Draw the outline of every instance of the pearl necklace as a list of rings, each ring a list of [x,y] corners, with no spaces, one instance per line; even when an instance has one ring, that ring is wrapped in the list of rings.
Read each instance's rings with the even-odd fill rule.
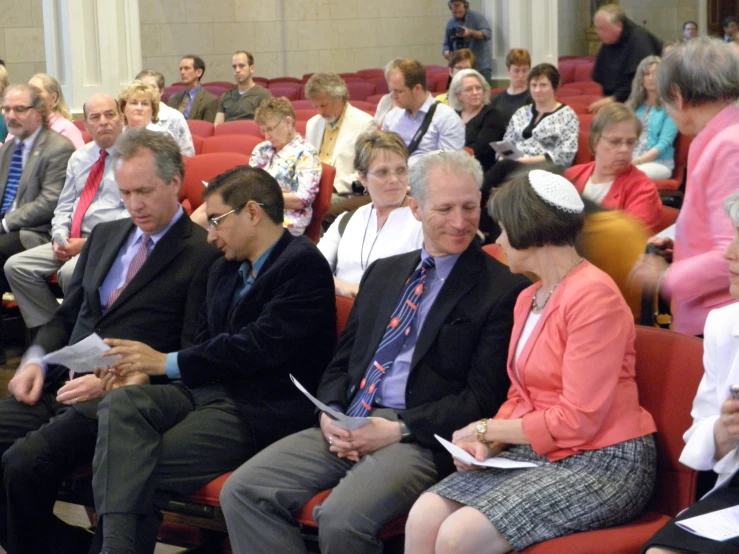
[[[583,261],[583,258],[579,258],[567,271],[559,281],[551,288],[546,297],[541,305],[538,305],[536,301],[536,296],[540,289],[541,291],[541,286],[536,290],[532,298],[532,305],[531,309],[534,314],[539,314],[543,311],[554,291],[558,285],[577,265]]]

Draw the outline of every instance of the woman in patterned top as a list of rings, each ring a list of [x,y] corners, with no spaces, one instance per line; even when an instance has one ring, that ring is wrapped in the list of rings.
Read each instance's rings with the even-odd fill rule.
[[[255,122],[260,126],[260,130],[267,140],[256,146],[251,155],[250,165],[265,170],[275,178],[282,188],[285,205],[285,215],[284,224],[293,235],[302,235],[312,218],[312,204],[318,191],[321,174],[321,164],[316,149],[302,138],[295,130],[295,115],[290,101],[284,96],[263,101],[257,109],[255,115]]]

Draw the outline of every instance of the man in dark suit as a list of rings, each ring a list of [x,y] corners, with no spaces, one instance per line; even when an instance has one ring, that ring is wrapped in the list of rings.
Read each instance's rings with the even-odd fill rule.
[[[506,267],[483,253],[474,241],[479,220],[482,171],[477,160],[463,152],[433,152],[421,157],[411,170],[411,209],[424,228],[423,250],[376,261],[367,269],[336,353],[321,382],[317,398],[336,409],[353,416],[371,416],[368,424],[349,432],[322,413],[319,426],[288,437],[259,453],[235,472],[224,485],[220,498],[235,553],[306,552],[294,514],[317,492],[333,488],[331,495],[314,512],[322,552],[377,553],[383,551],[377,533],[386,523],[405,514],[423,491],[453,469],[452,459],[434,438],[435,433],[448,438],[466,422],[494,414],[506,397],[509,383],[505,367],[516,295],[526,286],[524,279],[510,274]]]
[[[182,92],[172,95],[168,102],[169,106],[179,110],[187,120],[204,120],[212,123],[215,119],[218,107],[218,98],[203,87],[201,81],[205,71],[205,62],[197,55],[188,55],[182,58],[179,68],[181,80],[185,87]]]
[[[210,183],[204,194],[209,223],[209,239],[226,255],[212,266],[195,346],[165,354],[135,341],[109,340],[111,356],[121,356],[110,371],[125,377],[131,371],[180,379],[175,384],[153,387],[125,387],[115,390],[102,401],[99,410],[99,436],[94,459],[93,487],[97,512],[102,519],[103,553],[152,553],[161,516],[155,506],[155,492],[188,494],[235,467],[274,441],[305,428],[313,422],[313,410],[288,379],[291,373],[314,391],[332,353],[336,335],[335,300],[332,273],[324,257],[307,237],[293,237],[283,226],[283,194],[276,180],[264,170],[243,166],[224,173]]]
[[[49,242],[52,216],[65,181],[68,160],[75,150],[69,140],[48,128],[46,107],[40,90],[30,85],[14,85],[7,90],[2,106],[10,138],[0,149],[0,268],[14,254]],[[0,295],[10,290],[4,272],[0,270]],[[0,363],[4,363],[6,358],[4,350],[0,345]]]
[[[9,385],[11,396],[0,401],[0,445],[4,482],[0,495],[0,543],[10,553],[81,552],[92,536],[62,523],[53,514],[53,507],[61,479],[80,465],[91,463],[97,432],[96,407],[106,391],[100,378],[90,373],[69,381],[67,369],[58,366],[44,367],[43,354],[77,342],[96,332],[103,337],[117,337],[145,341],[154,348],[169,350],[188,346],[195,341],[196,315],[205,293],[207,271],[219,252],[206,242],[206,231],[191,222],[177,201],[183,175],[182,157],[174,140],[165,134],[138,129],[128,131],[117,141],[114,161],[116,181],[132,219],[103,222],[94,227],[81,252],[66,297],[50,322],[42,327]],[[135,373],[115,386],[148,382],[147,376]],[[140,269],[134,273],[136,257],[141,252]],[[152,243],[141,251],[145,238]]]

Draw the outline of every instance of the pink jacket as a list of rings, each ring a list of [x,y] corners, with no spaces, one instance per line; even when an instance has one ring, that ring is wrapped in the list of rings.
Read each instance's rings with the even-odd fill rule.
[[[635,379],[635,332],[632,314],[614,282],[602,271],[584,260],[557,286],[516,363],[517,372],[513,370],[516,347],[531,307],[532,298],[539,284],[534,284],[519,295],[514,312],[514,323],[509,350],[508,369],[511,384],[506,401],[494,418],[511,419],[523,418],[523,430],[535,452],[555,461],[585,450],[598,449],[655,432],[656,428],[651,415],[640,407]]]
[[[85,143],[80,130],[75,125],[73,122],[56,114],[51,114],[48,118],[49,128],[69,139],[77,150],[86,144]]]
[[[620,209],[643,222],[647,229],[653,232],[658,232],[661,218],[661,201],[655,183],[642,171],[631,165],[627,171],[617,176],[612,186],[602,202],[602,207],[610,209]],[[564,176],[573,183],[581,195],[594,170],[595,162],[573,166],[565,171]]]
[[[722,203],[725,198],[739,189],[739,108],[731,104],[714,117],[692,142],[689,151],[685,198],[676,223],[673,261],[662,282],[662,293],[672,301],[673,330],[694,335],[702,334],[708,311],[736,301],[729,294],[729,263],[723,259],[723,252],[735,235],[731,221],[722,208]]]

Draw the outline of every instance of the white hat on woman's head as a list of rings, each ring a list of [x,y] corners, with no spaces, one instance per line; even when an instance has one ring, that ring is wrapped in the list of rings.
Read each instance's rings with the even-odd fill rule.
[[[574,185],[563,176],[540,169],[529,171],[528,177],[530,184],[535,192],[544,202],[564,211],[572,213],[581,213],[584,208],[584,204]]]

